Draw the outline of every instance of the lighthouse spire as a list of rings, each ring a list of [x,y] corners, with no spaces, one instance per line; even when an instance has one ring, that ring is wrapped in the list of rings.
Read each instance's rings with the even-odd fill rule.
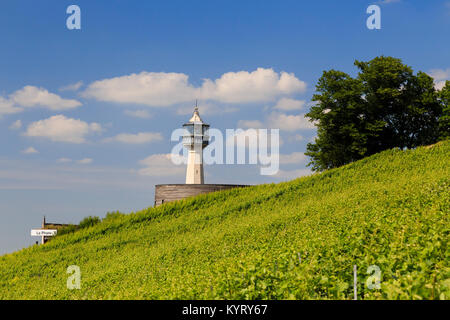
[[[203,123],[203,122],[200,116],[197,104],[197,100],[196,102],[196,106],[194,108],[193,114],[190,120],[188,121],[191,122],[195,123],[199,122]]]

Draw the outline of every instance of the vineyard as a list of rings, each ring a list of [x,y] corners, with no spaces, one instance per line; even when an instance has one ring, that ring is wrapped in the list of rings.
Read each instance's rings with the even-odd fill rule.
[[[450,224],[450,140],[435,145],[406,151],[389,150],[340,168],[278,184],[268,184],[213,193],[124,215],[118,215],[90,227],[55,237],[45,245],[32,247],[0,257],[0,299],[353,299],[353,265],[357,266],[357,299],[450,299],[450,274],[448,241]],[[81,289],[69,290],[66,285],[68,277],[67,268],[75,264],[81,269]],[[368,287],[368,267],[375,265],[381,270],[380,289]]]

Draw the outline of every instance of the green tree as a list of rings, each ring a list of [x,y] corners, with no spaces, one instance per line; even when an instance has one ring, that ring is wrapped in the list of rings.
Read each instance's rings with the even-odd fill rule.
[[[439,120],[440,139],[442,140],[450,138],[450,81],[446,81],[446,83],[442,90],[439,92],[439,96],[443,107],[442,114]]]
[[[440,134],[440,118],[442,114],[443,102],[442,94],[435,90],[432,78],[423,72],[419,72],[415,75],[410,67],[403,64],[400,59],[381,56],[367,62],[355,61],[355,65],[359,70],[358,75],[354,78],[347,74],[336,70],[325,71],[319,80],[312,100],[316,102],[307,115],[311,121],[317,122],[318,134],[315,142],[308,144],[306,153],[311,159],[310,163],[315,171],[321,171],[343,165],[390,148],[411,148],[436,142]]]

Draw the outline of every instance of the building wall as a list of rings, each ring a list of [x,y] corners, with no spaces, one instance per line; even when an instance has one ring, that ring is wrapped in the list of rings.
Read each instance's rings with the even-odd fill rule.
[[[154,205],[158,206],[164,203],[175,201],[202,194],[229,189],[240,187],[246,187],[246,185],[239,185],[217,184],[166,184],[162,185],[155,185],[155,200]]]

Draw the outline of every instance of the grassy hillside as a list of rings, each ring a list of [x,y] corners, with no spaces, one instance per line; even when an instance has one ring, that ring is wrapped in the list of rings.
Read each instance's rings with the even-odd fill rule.
[[[328,298],[351,299],[353,295],[352,280],[353,264],[358,266],[358,295],[360,299],[450,299],[450,273],[448,244],[450,221],[450,141],[411,151],[389,150],[341,168],[279,184],[271,184],[204,195],[123,216],[74,233],[60,236],[42,246],[34,246],[0,258],[0,299],[174,299],[178,298],[207,299],[324,299]],[[81,290],[68,290],[66,286],[68,265],[79,265],[82,275]],[[367,267],[376,264],[382,271],[381,290],[371,290],[366,287]]]

